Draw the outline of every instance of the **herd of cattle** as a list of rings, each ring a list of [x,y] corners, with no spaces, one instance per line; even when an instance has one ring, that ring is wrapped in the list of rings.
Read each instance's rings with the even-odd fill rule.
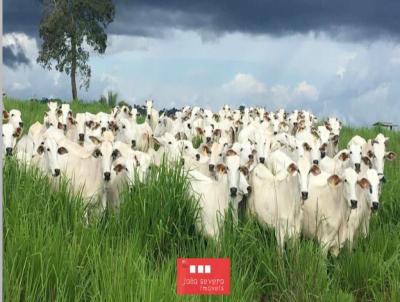
[[[118,208],[120,191],[136,182],[145,182],[150,167],[159,165],[163,161],[183,165],[190,183],[190,193],[195,196],[200,215],[196,222],[197,229],[206,237],[218,240],[226,213],[230,208],[236,221],[240,202],[246,201],[247,212],[263,225],[274,228],[279,248],[283,248],[287,239],[297,238],[301,235],[318,240],[325,253],[337,255],[347,241],[351,247],[356,237],[368,235],[370,214],[378,209],[381,186],[385,180],[384,171],[385,160],[393,160],[397,155],[393,152],[388,152],[385,147],[388,138],[381,134],[368,141],[357,135],[349,141],[346,149],[338,151],[338,142],[342,124],[334,117],[320,123],[314,115],[307,111],[294,111],[290,113],[281,110],[269,112],[262,108],[241,108],[236,111],[225,105],[216,113],[199,107],[185,107],[179,110],[160,113],[154,109],[152,101],[147,101],[145,106],[116,106],[111,113],[72,113],[68,104],[49,103],[42,123],[38,122],[31,125],[27,134],[22,136],[23,121],[19,110],[3,111],[3,155],[14,155],[18,160],[37,167],[49,176],[53,182],[63,176],[67,178],[73,191],[81,194],[87,204],[102,210],[106,208]],[[137,117],[145,113],[145,122],[137,123]],[[191,142],[196,139],[202,142],[196,149]]]

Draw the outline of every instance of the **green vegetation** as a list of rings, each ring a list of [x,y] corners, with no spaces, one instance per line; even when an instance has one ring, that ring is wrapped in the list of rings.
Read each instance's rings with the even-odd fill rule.
[[[99,54],[104,54],[107,47],[107,38],[106,27],[113,21],[115,12],[114,3],[110,0],[99,0],[95,1],[81,0],[76,0],[72,1],[68,0],[42,0],[42,16],[39,27],[39,35],[42,40],[37,61],[43,68],[50,69],[54,68],[60,72],[66,72],[70,77],[71,81],[72,99],[78,100],[76,80],[77,73],[79,73],[81,81],[81,87],[88,89],[91,75],[91,69],[88,63],[90,54],[89,49]]]
[[[4,169],[4,228],[5,240],[4,269],[4,301],[225,301],[279,301],[400,301],[400,167],[399,160],[386,165],[387,182],[384,186],[379,212],[372,217],[369,237],[357,243],[353,252],[344,249],[337,259],[323,257],[317,244],[306,239],[289,246],[283,256],[278,253],[273,233],[265,230],[251,219],[245,219],[234,229],[228,218],[221,244],[215,244],[201,238],[194,229],[195,210],[186,192],[187,182],[180,168],[162,167],[157,171],[153,169],[146,184],[138,185],[122,194],[123,203],[118,214],[108,213],[96,223],[84,225],[83,208],[78,197],[71,196],[66,186],[62,184],[58,190],[50,190],[48,181],[34,170],[19,168],[12,159],[5,162]],[[177,257],[229,257],[231,261],[231,295],[227,297],[179,297],[175,295],[175,262]],[[27,126],[37,120],[41,121],[47,105],[20,102],[8,99],[5,103],[6,109],[19,108]],[[375,129],[358,129],[344,128],[339,142],[343,146],[356,133],[370,139],[378,133]],[[390,137],[387,148],[400,154],[400,132],[386,131],[385,135]],[[98,103],[92,104],[75,103],[72,108],[75,112],[88,110],[94,112],[108,108]]]

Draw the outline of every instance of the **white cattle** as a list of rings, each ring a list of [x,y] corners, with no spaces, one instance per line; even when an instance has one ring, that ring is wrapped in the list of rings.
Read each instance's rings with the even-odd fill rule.
[[[360,172],[361,168],[361,160],[363,153],[363,149],[367,143],[365,139],[357,135],[356,134],[348,143],[347,148],[349,151],[350,162],[350,166],[358,173]]]
[[[153,101],[151,100],[147,100],[146,103],[146,121],[153,131],[154,131],[158,123],[159,115],[158,111],[153,108]]]
[[[18,127],[19,128],[14,128],[13,124],[8,123],[10,124],[3,124],[2,127],[2,134],[3,152],[3,156],[4,154],[8,155],[12,155],[16,144],[17,138],[21,135],[22,131],[22,129]]]
[[[338,175],[331,175],[323,171],[319,176],[310,179],[310,188],[308,197],[303,206],[302,233],[309,238],[316,238],[322,247],[325,254],[330,251],[333,255],[337,256],[340,250],[344,245],[347,239],[348,225],[347,223],[350,215],[351,210],[357,207],[356,187],[357,177],[357,173],[351,168],[346,168],[340,178]]]
[[[23,123],[20,110],[14,109],[13,109],[8,112],[4,110],[3,113],[3,119],[4,119],[3,123],[8,121],[9,122],[7,123],[12,125],[14,129],[21,128],[23,128]]]
[[[251,175],[250,182],[252,189],[252,193],[249,198],[249,210],[251,214],[257,218],[260,223],[266,226],[274,228],[276,239],[281,250],[284,248],[284,244],[287,239],[298,238],[300,234],[301,221],[302,217],[301,208],[300,195],[297,174],[298,167],[292,162],[288,164],[286,169],[281,169],[274,175],[266,166],[259,164],[255,167]]]
[[[356,189],[357,198],[358,202],[357,204],[357,208],[352,210],[349,217],[348,226],[348,240],[351,249],[353,246],[354,239],[360,235],[365,238],[367,236],[369,229],[369,222],[372,209],[373,210],[377,210],[379,205],[379,177],[377,171],[374,169],[367,169],[363,174],[357,182],[358,185]]]
[[[384,169],[385,160],[393,161],[396,157],[396,153],[392,151],[386,152],[386,142],[390,139],[385,137],[381,134],[378,134],[376,138],[368,143],[371,147],[367,154],[371,161],[373,166],[377,171],[381,181],[385,181]]]

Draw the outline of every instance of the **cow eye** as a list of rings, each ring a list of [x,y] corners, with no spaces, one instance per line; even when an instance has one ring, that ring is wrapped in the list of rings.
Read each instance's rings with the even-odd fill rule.
[[[188,146],[185,146],[185,149],[188,149]]]
[[[362,155],[362,152],[360,152],[360,155]]]
[[[350,151],[350,154],[352,154],[352,151]]]
[[[347,179],[343,180],[347,183]]]
[[[241,148],[240,151],[243,151],[243,148]]]
[[[222,153],[220,153],[219,156],[222,157]]]
[[[15,114],[11,114],[12,118],[14,115]]]
[[[370,193],[371,195],[373,191],[372,186],[371,185],[369,189]]]
[[[47,148],[47,151],[50,152],[50,148]]]
[[[170,142],[169,140],[168,144],[172,144],[171,140]]]
[[[126,127],[127,126],[123,125],[122,128],[125,129]]]

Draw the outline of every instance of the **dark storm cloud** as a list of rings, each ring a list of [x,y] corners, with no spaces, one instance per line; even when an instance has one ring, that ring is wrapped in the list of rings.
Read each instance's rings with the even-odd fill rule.
[[[38,26],[40,21],[41,13],[41,1],[37,0],[3,0],[3,33],[21,32],[26,34],[30,36],[38,36]]]
[[[400,35],[400,22],[398,16],[400,12],[400,1],[396,0],[288,0],[245,1],[239,0],[205,0],[201,1],[193,0],[181,1],[177,0],[167,1],[160,0],[144,1],[125,1],[119,0],[117,7],[117,17],[110,29],[116,33],[155,35],[163,34],[166,28],[188,29],[192,30],[209,31],[221,34],[228,32],[243,32],[253,34],[268,34],[279,36],[296,33],[324,32],[341,39],[356,39],[393,38],[398,39]]]
[[[7,66],[11,68],[16,68],[21,65],[30,65],[30,61],[27,57],[23,50],[19,45],[14,45],[16,46],[4,46],[3,49],[3,63]]]
[[[116,0],[116,17],[109,29],[111,33],[118,34],[149,36],[162,36],[171,28],[194,30],[205,33],[210,32],[218,35],[228,32],[243,32],[253,34],[268,34],[279,36],[296,33],[324,32],[341,39],[358,39],[393,38],[397,40],[400,35],[400,1],[395,0],[264,0],[245,1],[241,0],[183,0],[141,0],[133,1]],[[4,0],[4,32],[24,32],[31,36],[37,36],[37,29],[40,19],[40,0]]]

